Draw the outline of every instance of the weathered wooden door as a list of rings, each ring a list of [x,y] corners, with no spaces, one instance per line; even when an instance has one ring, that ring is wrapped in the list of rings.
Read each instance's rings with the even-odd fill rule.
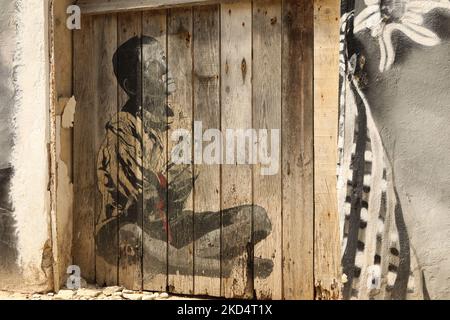
[[[226,297],[293,298],[313,299],[313,290],[313,6],[312,1],[280,0],[246,0],[205,5],[142,11],[120,12],[83,16],[81,30],[75,32],[74,53],[74,85],[77,102],[74,145],[75,195],[73,256],[85,279],[108,285],[120,284],[129,288]]]

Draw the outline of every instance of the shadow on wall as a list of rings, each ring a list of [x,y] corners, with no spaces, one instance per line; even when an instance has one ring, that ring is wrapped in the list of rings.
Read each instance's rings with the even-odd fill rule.
[[[12,168],[6,168],[4,169],[0,169],[0,271],[12,271],[15,267],[17,256],[17,252],[16,248],[17,238],[15,224],[11,204],[9,197],[10,180],[13,172]]]
[[[14,91],[12,82],[13,76],[13,72],[12,68],[14,47],[14,23],[13,19],[14,5],[14,1],[8,0],[0,0],[0,4],[2,11],[0,14],[0,76],[2,80],[0,83],[0,273],[12,273],[16,268],[17,254],[17,239],[16,222],[13,213],[12,205],[10,197],[10,189],[13,170],[10,161],[13,137],[12,113],[14,104]]]

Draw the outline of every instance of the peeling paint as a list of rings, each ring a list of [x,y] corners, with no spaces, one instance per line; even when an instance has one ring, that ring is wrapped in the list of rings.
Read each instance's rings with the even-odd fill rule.
[[[340,300],[342,296],[341,295],[341,286],[336,279],[332,279],[332,281],[327,281],[330,283],[325,283],[325,281],[318,280],[315,284],[315,300]]]
[[[73,186],[69,172],[68,166],[62,157],[62,149],[70,147],[70,143],[67,143],[66,132],[70,130],[63,128],[63,116],[56,116],[56,150],[57,172],[56,207],[57,208],[56,235],[58,246],[58,266],[60,270],[65,270],[71,261],[72,219],[73,189]]]
[[[74,124],[74,120],[76,105],[76,101],[74,96],[72,96],[67,102],[63,110],[62,117],[62,128],[72,128]]]
[[[53,255],[51,241],[47,240],[42,251],[42,256],[41,267],[42,271],[46,276],[48,280],[47,282],[46,280],[46,287],[44,291],[50,291],[53,287]]]

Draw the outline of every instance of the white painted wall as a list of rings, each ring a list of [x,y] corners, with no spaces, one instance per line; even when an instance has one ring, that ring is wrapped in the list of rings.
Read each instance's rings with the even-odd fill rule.
[[[0,127],[4,127],[11,123],[14,137],[11,155],[11,161],[14,171],[10,193],[13,206],[18,238],[17,246],[19,255],[17,263],[20,268],[16,289],[43,290],[48,286],[48,277],[51,273],[48,259],[43,259],[44,247],[51,245],[50,236],[48,178],[49,174],[47,148],[48,137],[49,93],[49,77],[47,20],[48,16],[47,0],[0,0],[0,26],[9,24],[12,28],[2,30],[0,44],[3,52],[7,53],[14,49],[14,57],[12,63],[14,74],[13,78],[6,76],[6,82],[13,80],[14,94],[13,120],[0,122]],[[52,252],[47,247],[47,252]]]

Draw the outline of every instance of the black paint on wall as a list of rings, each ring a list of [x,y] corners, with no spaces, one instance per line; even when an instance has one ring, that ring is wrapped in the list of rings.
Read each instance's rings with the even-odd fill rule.
[[[1,15],[0,20],[0,76],[2,80],[0,83],[0,273],[8,273],[15,272],[18,253],[17,252],[17,237],[16,222],[10,197],[10,193],[11,181],[13,173],[13,167],[11,163],[11,155],[13,144],[13,121],[14,99],[15,94],[13,84],[13,59],[15,47],[15,24],[14,19],[15,1],[9,0],[0,0]]]
[[[14,269],[17,258],[17,251],[16,249],[17,239],[14,216],[9,197],[9,190],[12,173],[12,168],[0,169],[0,271],[11,271]]]
[[[378,50],[366,52],[366,45],[373,46],[371,36],[366,32],[356,35],[354,33],[354,17],[350,16],[347,22],[345,30],[341,30],[345,36],[344,49],[341,53],[344,65],[340,67],[345,70],[345,76],[341,75],[340,84],[347,82],[354,96],[357,114],[344,116],[349,117],[355,116],[355,130],[353,138],[355,149],[351,156],[351,168],[353,175],[348,182],[348,189],[346,202],[351,205],[350,213],[345,223],[344,236],[346,243],[342,258],[342,271],[347,277],[347,281],[344,285],[343,292],[343,299],[360,298],[359,291],[367,290],[367,285],[365,281],[358,281],[363,277],[360,270],[381,264],[379,260],[389,260],[389,253],[384,252],[385,256],[378,256],[372,265],[363,266],[357,265],[356,258],[357,253],[367,255],[364,250],[366,238],[365,229],[368,224],[378,223],[375,221],[365,221],[362,225],[361,212],[363,208],[368,209],[372,205],[369,201],[370,185],[365,187],[364,180],[366,176],[372,176],[372,162],[368,163],[365,157],[366,152],[372,150],[368,124],[368,111],[371,115],[373,111],[371,107],[374,100],[382,100],[383,92],[378,91],[377,97],[373,97],[369,92],[377,88],[376,81],[382,76],[378,66],[380,55]],[[395,197],[390,200],[395,202],[394,217],[395,229],[391,232],[397,234],[399,248],[390,247],[390,251],[398,258],[398,264],[389,264],[389,272],[396,274],[394,283],[386,286],[387,296],[391,299],[402,300],[407,298],[408,283],[410,279],[411,271],[410,243],[401,202],[395,184],[396,179],[392,178],[393,188]],[[353,12],[356,17],[365,7],[364,1],[342,0],[341,4],[342,16]],[[388,157],[391,153],[387,150],[387,164],[392,163],[393,159]],[[380,275],[380,281],[386,281],[387,273]],[[379,291],[375,290],[370,294],[376,296]],[[368,261],[372,257],[365,257],[363,261]],[[401,44],[395,48],[403,48]],[[380,142],[384,148],[384,140]],[[376,234],[377,242],[380,235]]]

